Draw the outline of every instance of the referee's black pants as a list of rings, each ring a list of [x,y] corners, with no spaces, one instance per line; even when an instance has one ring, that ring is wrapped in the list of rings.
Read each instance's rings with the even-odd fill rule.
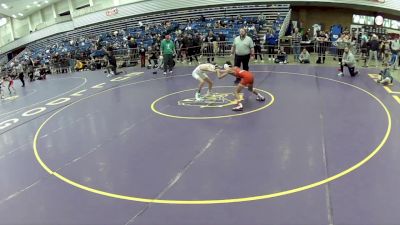
[[[248,71],[249,71],[249,66],[250,54],[244,55],[236,55],[235,53],[235,59],[234,66],[241,68],[241,64],[243,66],[242,69]],[[235,84],[239,83],[241,79],[236,77]]]

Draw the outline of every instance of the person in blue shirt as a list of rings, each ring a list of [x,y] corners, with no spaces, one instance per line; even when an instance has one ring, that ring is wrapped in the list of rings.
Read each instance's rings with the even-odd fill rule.
[[[267,47],[269,56],[269,61],[274,60],[275,47],[277,38],[275,36],[272,29],[265,35],[265,43]]]

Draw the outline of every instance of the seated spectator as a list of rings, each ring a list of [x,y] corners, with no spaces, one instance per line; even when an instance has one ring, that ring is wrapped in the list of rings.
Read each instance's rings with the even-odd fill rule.
[[[390,68],[389,64],[385,63],[385,65],[383,66],[385,66],[384,70],[383,70],[379,73],[380,77],[377,81],[377,83],[379,83],[385,85],[392,84],[393,82],[393,78],[390,72]]]
[[[287,64],[287,55],[285,51],[284,52],[284,47],[282,46],[278,51],[277,57],[275,59],[275,63],[284,64],[282,63]]]
[[[157,68],[158,66],[158,55],[159,55],[154,46],[153,48],[149,46],[148,49],[148,59],[149,67],[148,65],[149,70],[151,68]]]
[[[46,78],[46,69],[43,64],[42,66],[41,64],[38,74],[39,76],[36,78],[39,80],[45,80]]]
[[[310,55],[306,48],[304,48],[299,57],[299,61],[300,63],[309,64],[310,62]]]
[[[230,23],[234,23],[235,21],[234,16],[231,16],[228,22]]]
[[[83,63],[84,62],[80,60],[76,60],[75,70],[77,71],[81,71],[85,69],[86,67],[87,66]]]
[[[203,22],[207,21],[206,20],[204,16],[202,14],[200,17],[200,21]]]

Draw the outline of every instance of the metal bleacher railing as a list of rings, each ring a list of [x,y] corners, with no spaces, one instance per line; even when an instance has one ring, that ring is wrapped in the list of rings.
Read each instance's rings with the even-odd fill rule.
[[[233,60],[234,55],[231,51],[232,46],[232,42],[215,42],[211,43],[205,42],[200,46],[196,46],[181,48],[177,47],[174,59],[175,61],[181,63],[186,63],[195,65],[199,63],[212,62],[217,62],[223,60]],[[153,49],[146,49],[146,53],[142,53],[138,47],[134,49],[120,49],[113,52],[117,60],[117,65],[121,67],[132,65],[152,65],[153,68],[161,64],[159,57],[159,52]],[[338,61],[341,57],[342,51],[338,51],[335,43],[329,42],[320,42],[316,41],[309,44],[302,44],[302,49],[307,49],[311,56],[310,63],[316,62],[318,58],[330,60],[337,59]],[[267,53],[268,45],[262,45],[262,49],[261,54],[256,55],[256,59],[263,60],[271,59],[275,63],[291,63],[295,62],[294,55],[292,55],[293,47],[289,46],[284,47],[283,50],[286,54],[281,54],[278,50],[282,46],[276,45],[272,46],[274,50],[272,54]],[[83,59],[78,60],[81,68],[76,68],[77,64],[69,65],[70,69],[82,70],[89,69],[93,70],[106,65],[104,56],[106,51],[100,50],[90,58]],[[368,55],[362,55],[359,43],[348,43],[345,47],[349,47],[354,54],[360,65],[365,65],[368,59]],[[378,55],[381,61],[386,60],[389,56]],[[282,57],[285,59],[281,61],[277,60]],[[60,68],[53,68],[53,70],[60,70]],[[51,67],[55,66],[50,62]]]

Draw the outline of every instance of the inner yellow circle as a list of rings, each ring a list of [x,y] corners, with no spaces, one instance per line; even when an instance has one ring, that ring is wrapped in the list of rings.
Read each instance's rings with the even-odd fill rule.
[[[168,97],[185,92],[190,91],[197,90],[195,89],[191,89],[183,90],[165,95],[157,99],[151,104],[151,108],[154,113],[167,117],[171,118],[180,119],[199,120],[212,119],[218,119],[231,117],[235,117],[245,115],[259,111],[265,109],[273,104],[275,100],[274,96],[270,93],[264,90],[257,88],[256,90],[270,96],[270,101],[266,104],[256,109],[239,113],[234,113],[226,115],[218,116],[181,116],[164,113],[159,111],[156,106],[160,101]],[[230,87],[234,88],[231,86],[218,86],[214,88],[216,88],[220,87],[225,88]]]

